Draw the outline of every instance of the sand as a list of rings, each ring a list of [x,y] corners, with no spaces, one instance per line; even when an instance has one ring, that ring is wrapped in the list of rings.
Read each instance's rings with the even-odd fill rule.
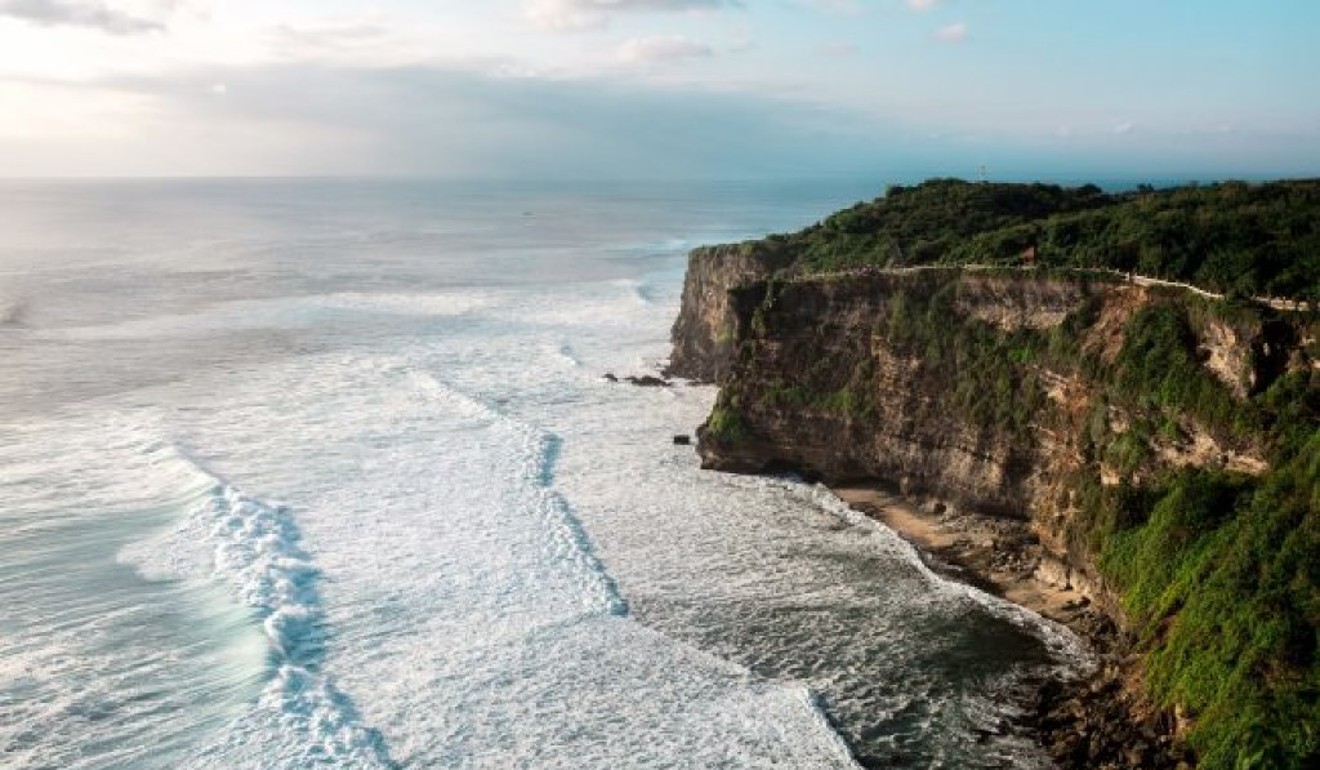
[[[948,577],[964,581],[1080,631],[1089,602],[1078,592],[1048,584],[1036,575],[1043,551],[1026,522],[963,512],[937,512],[938,506],[925,510],[902,498],[870,486],[836,486],[831,490],[846,503],[883,524],[923,552],[929,565]]]

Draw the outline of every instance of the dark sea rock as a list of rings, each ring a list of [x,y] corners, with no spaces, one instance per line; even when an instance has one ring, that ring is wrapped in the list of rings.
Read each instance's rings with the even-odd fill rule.
[[[643,387],[670,387],[671,383],[667,380],[662,378],[649,375],[631,376],[625,378],[627,382],[633,385]]]

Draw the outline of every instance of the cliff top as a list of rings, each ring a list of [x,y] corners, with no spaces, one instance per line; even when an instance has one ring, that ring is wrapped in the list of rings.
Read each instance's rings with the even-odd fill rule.
[[[1279,181],[1262,184],[1232,182],[1157,190],[1144,186],[1133,192],[1107,194],[1093,184],[1070,188],[1047,184],[972,183],[955,179],[935,179],[912,187],[893,186],[881,197],[838,212],[797,233],[771,236],[757,245],[788,256],[784,274],[800,276],[870,267],[902,268],[926,265],[1032,266],[1118,270],[1232,296],[1275,297],[1320,302],[1320,180]]]

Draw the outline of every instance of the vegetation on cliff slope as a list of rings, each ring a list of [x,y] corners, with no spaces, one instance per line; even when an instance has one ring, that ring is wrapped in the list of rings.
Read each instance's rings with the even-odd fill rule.
[[[870,265],[898,267],[928,264],[1021,264],[1025,259],[1044,266],[1103,268],[1193,284],[1218,293],[1292,298],[1320,302],[1320,180],[1289,181],[1255,185],[1237,182],[1159,190],[1144,188],[1129,193],[1106,194],[1092,184],[1073,189],[1044,184],[993,184],[941,179],[910,187],[890,187],[885,196],[839,212],[798,233],[771,238],[795,255],[797,273],[827,272]]]
[[[1124,347],[1112,365],[1088,361],[1094,382],[1106,385],[1105,397],[1135,418],[1126,432],[1102,426],[1091,439],[1097,453],[1114,448],[1137,432],[1137,426],[1194,424],[1217,434],[1223,445],[1248,448],[1269,458],[1269,469],[1258,477],[1205,467],[1164,467],[1134,483],[1126,473],[1118,486],[1102,487],[1092,468],[1083,480],[1083,534],[1098,558],[1103,573],[1120,589],[1122,600],[1146,650],[1148,681],[1159,701],[1184,710],[1196,720],[1189,738],[1205,769],[1301,769],[1320,765],[1320,508],[1320,383],[1313,370],[1295,370],[1248,400],[1238,401],[1197,360],[1196,341],[1189,328],[1188,308],[1170,304],[1149,308],[1129,321]]]

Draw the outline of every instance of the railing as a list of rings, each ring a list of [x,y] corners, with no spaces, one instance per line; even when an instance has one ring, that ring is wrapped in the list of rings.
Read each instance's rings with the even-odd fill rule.
[[[1008,271],[1013,270],[1025,272],[1035,270],[1037,266],[972,264],[954,265],[931,264],[900,267],[865,266],[846,270],[811,274],[808,278],[856,277],[870,275],[899,275],[931,270],[998,271]],[[1169,287],[1188,291],[1209,299],[1223,299],[1225,295],[1209,291],[1188,283],[1172,281],[1106,268],[1052,267],[1051,270],[1072,273],[1096,273],[1114,276],[1134,285]],[[1250,300],[1277,310],[1287,312],[1303,312],[1315,309],[1312,303],[1306,300],[1259,296],[1251,296]]]

